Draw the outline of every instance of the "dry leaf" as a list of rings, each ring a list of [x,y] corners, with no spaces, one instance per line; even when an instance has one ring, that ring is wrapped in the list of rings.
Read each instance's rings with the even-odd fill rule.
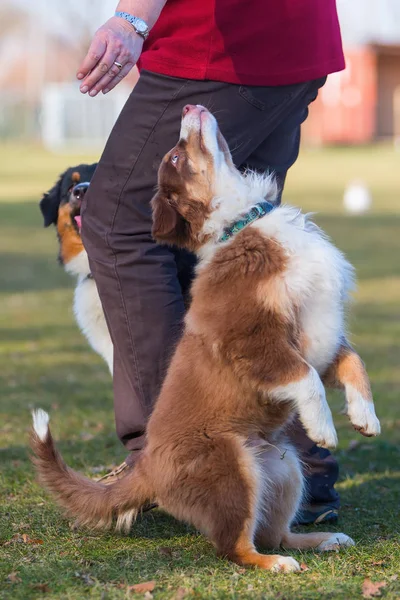
[[[383,560],[379,560],[377,561],[373,561],[372,564],[374,566],[379,566],[384,564],[386,562]]]
[[[374,583],[368,578],[366,578],[363,583],[362,588],[362,594],[364,598],[370,598],[374,597],[381,596],[381,588],[385,587],[388,584],[384,581]]]
[[[398,575],[396,574],[395,574],[389,577],[390,582],[391,581],[396,581],[398,579]]]
[[[31,584],[30,587],[43,593],[47,593],[50,592],[50,589],[47,584],[43,583],[44,584],[37,583],[39,584]]]
[[[129,592],[140,593],[152,592],[154,590],[156,583],[155,581],[150,581],[142,583],[136,584],[129,586],[126,588]]]
[[[172,557],[172,552],[171,548],[167,547],[160,547],[159,550],[160,554],[165,556]]]
[[[4,543],[4,546],[7,546],[15,542],[19,543],[34,544],[43,544],[43,540],[39,539],[32,539],[26,534],[15,533],[11,539]]]
[[[11,572],[7,577],[7,581],[11,583],[19,583],[22,581],[21,578],[18,577],[18,573],[16,572]]]
[[[39,539],[31,539],[27,534],[23,534],[22,537],[22,541],[27,544],[37,544],[41,545],[44,543],[43,540]]]
[[[173,597],[173,600],[182,600],[188,596],[190,592],[186,588],[180,587],[177,591]]]
[[[309,570],[308,566],[304,563],[301,563],[300,566],[301,571],[304,572]]]

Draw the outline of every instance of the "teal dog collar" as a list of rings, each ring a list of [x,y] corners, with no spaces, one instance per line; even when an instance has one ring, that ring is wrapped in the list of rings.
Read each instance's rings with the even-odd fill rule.
[[[270,212],[275,208],[275,205],[267,201],[263,201],[255,205],[239,220],[235,222],[230,226],[224,229],[222,236],[217,240],[220,242],[224,242],[228,240],[236,234],[242,230],[248,225],[258,219],[261,218]]]

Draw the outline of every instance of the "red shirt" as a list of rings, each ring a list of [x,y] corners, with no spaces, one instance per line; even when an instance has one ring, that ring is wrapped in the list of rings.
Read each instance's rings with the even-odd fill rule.
[[[333,72],[342,70],[345,66],[335,0],[168,0],[145,45],[138,68],[176,77],[200,80],[205,79],[248,85],[283,85],[297,83],[319,78]]]

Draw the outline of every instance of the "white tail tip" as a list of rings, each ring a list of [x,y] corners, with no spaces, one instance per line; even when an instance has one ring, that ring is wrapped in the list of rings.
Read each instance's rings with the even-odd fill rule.
[[[33,423],[33,427],[37,435],[42,442],[44,442],[47,436],[48,431],[49,415],[42,409],[32,410]]]

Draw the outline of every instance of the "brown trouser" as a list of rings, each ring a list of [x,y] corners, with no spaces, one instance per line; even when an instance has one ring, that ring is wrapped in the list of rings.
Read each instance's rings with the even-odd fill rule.
[[[184,295],[190,282],[193,256],[156,245],[151,236],[151,217],[150,202],[157,180],[157,172],[162,156],[178,142],[181,112],[185,104],[203,104],[214,113],[232,151],[233,160],[238,167],[274,171],[282,188],[288,170],[298,156],[301,123],[307,118],[309,103],[315,99],[324,79],[301,84],[277,87],[253,87],[206,81],[182,80],[144,71],[120,115],[107,144],[91,184],[82,214],[82,232],[92,271],[96,281],[114,346],[114,394],[116,426],[118,436],[129,452],[142,449],[146,424],[158,394],[169,360],[179,338],[184,312]],[[336,464],[329,486],[332,491],[337,474]],[[324,472],[324,488],[327,482],[322,457],[320,469]],[[311,477],[311,496],[315,496]]]

